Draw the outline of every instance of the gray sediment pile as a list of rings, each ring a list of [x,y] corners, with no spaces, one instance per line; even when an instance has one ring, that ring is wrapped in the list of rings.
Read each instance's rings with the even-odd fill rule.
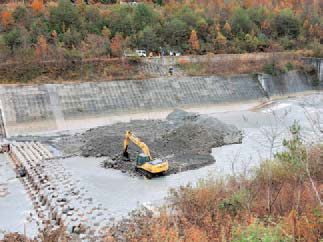
[[[176,173],[187,170],[196,169],[216,162],[210,153],[212,148],[235,143],[241,143],[242,139],[242,133],[235,126],[229,125],[207,115],[202,115],[195,113],[186,112],[181,110],[176,110],[167,116],[166,120],[134,120],[128,123],[118,123],[108,126],[100,127],[88,130],[76,138],[81,140],[80,154],[86,157],[90,156],[95,157],[107,156],[108,158],[105,167],[117,169],[133,175],[138,174],[134,171],[136,155],[142,152],[138,147],[130,143],[128,150],[130,157],[130,161],[124,161],[121,155],[125,131],[130,130],[138,137],[147,144],[150,149],[153,158],[159,158],[169,160],[170,167],[169,174]]]

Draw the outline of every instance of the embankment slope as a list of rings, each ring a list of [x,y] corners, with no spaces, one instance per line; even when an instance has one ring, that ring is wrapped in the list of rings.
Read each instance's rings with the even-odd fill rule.
[[[240,75],[225,77],[217,76],[160,78],[143,80],[92,82],[63,84],[49,84],[29,86],[0,86],[0,103],[8,136],[61,130],[65,120],[86,119],[90,117],[101,116],[120,113],[139,112],[177,108],[238,102],[244,102],[254,100],[264,100],[272,95],[276,96],[277,94],[288,95],[298,92],[313,90],[319,90],[323,88],[312,86],[311,81],[300,72],[285,73],[281,78],[264,78],[260,81],[256,75]],[[282,80],[289,80],[283,85],[278,84]]]

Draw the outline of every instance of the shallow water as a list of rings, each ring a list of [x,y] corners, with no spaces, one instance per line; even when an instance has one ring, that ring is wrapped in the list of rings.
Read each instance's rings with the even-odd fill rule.
[[[0,241],[3,236],[2,232],[4,231],[17,232],[24,233],[24,229],[30,235],[35,235],[37,231],[37,227],[34,221],[28,222],[26,217],[29,217],[30,212],[33,213],[33,209],[32,204],[25,191],[23,186],[17,178],[15,173],[11,165],[7,156],[3,154],[0,154],[0,190],[6,192],[2,192],[2,197],[0,194]]]
[[[303,138],[307,143],[316,142],[322,142],[323,118],[323,94],[306,96],[280,100],[253,111],[246,111],[244,104],[240,110],[237,106],[193,108],[187,110],[208,114],[230,124],[234,124],[244,132],[243,144],[234,144],[212,149],[212,154],[217,162],[209,166],[164,177],[147,180],[141,177],[134,178],[115,170],[100,168],[100,162],[104,159],[74,157],[60,160],[68,170],[72,172],[74,180],[80,180],[81,185],[85,187],[89,196],[93,197],[95,201],[108,208],[111,217],[119,218],[141,205],[149,203],[156,205],[162,204],[168,193],[169,189],[190,183],[194,184],[207,176],[221,177],[242,172],[248,174],[263,160],[271,157],[275,151],[282,149],[281,144],[282,140],[288,136],[288,128],[296,119],[302,127]],[[5,183],[8,188],[9,194],[4,197],[0,197],[0,230],[18,231],[23,232],[25,223],[27,227],[27,234],[32,235],[36,230],[35,224],[26,222],[27,215],[33,210],[31,202],[18,179],[15,178],[15,174],[5,155],[0,155],[0,183]],[[159,115],[153,114],[154,118],[167,116],[167,111]],[[146,118],[152,115],[139,115]],[[127,119],[139,118],[138,115]],[[247,105],[249,109],[252,107]]]
[[[149,180],[139,177],[134,178],[115,170],[101,168],[99,164],[102,159],[74,157],[63,160],[65,166],[75,174],[75,176],[81,180],[81,184],[87,188],[89,195],[109,209],[112,217],[119,218],[140,205],[146,203],[161,204],[169,189],[190,183],[194,184],[203,178],[208,176],[221,177],[231,174],[243,173],[250,174],[253,168],[265,159],[272,157],[275,152],[282,149],[281,143],[283,139],[289,137],[288,127],[292,125],[296,119],[301,125],[306,142],[319,142],[320,136],[314,134],[312,126],[305,114],[311,115],[312,119],[318,120],[323,128],[322,116],[323,112],[323,100],[322,95],[311,95],[313,96],[288,99],[279,101],[264,107],[254,112],[248,111],[223,112],[219,113],[216,109],[204,109],[207,113],[228,123],[234,124],[244,132],[244,138],[242,144],[237,144],[229,145],[213,149],[212,154],[216,160],[215,164],[196,170],[187,171],[181,173]]]

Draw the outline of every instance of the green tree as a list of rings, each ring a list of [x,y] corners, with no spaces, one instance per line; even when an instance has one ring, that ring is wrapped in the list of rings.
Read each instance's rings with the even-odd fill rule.
[[[38,37],[41,35],[47,38],[49,38],[49,33],[50,33],[48,20],[44,17],[40,17],[33,22],[30,29],[30,42],[34,44],[37,43]]]
[[[231,26],[232,28],[232,32],[237,35],[238,34],[242,33],[246,34],[251,32],[254,26],[254,24],[249,15],[247,11],[241,8],[238,8],[234,13]]]
[[[12,15],[15,21],[15,23],[19,23],[18,24],[23,26],[28,29],[30,29],[29,28],[31,24],[33,19],[32,20],[32,15],[28,9],[24,6],[18,6],[15,10]]]
[[[129,36],[133,34],[132,25],[132,13],[133,9],[131,7],[122,5],[116,5],[111,9],[111,14],[107,17],[106,17],[104,21],[106,26],[110,29],[112,37],[116,35],[116,33],[120,33],[124,36]]]
[[[251,34],[246,34],[245,39],[245,47],[248,52],[253,52],[257,50],[258,46],[259,44],[260,46],[260,40],[255,36]]]
[[[15,48],[19,48],[22,44],[23,43],[21,31],[19,28],[13,28],[10,32],[6,33],[3,38],[6,45],[10,48],[11,52],[14,52]]]
[[[62,36],[62,41],[67,48],[71,48],[79,46],[79,45],[81,42],[81,34],[75,30],[73,29],[68,29]]]
[[[187,40],[189,39],[191,31],[190,30],[186,23],[185,24],[182,20],[175,18],[167,22],[166,23],[164,27],[162,35],[165,43],[169,46],[173,48],[176,48],[180,50],[187,50],[189,46],[188,45]]]
[[[86,29],[88,33],[100,34],[103,27],[103,20],[99,11],[97,7],[90,6],[85,9],[84,17],[86,25]]]
[[[290,9],[283,9],[279,14],[274,17],[272,25],[278,37],[287,36],[294,38],[297,38],[300,33],[300,24],[297,18]]]
[[[146,26],[151,25],[152,25],[156,22],[156,18],[153,9],[149,6],[145,4],[142,3],[137,5],[134,12],[132,24],[133,24],[134,30],[138,32],[139,31],[143,30]]]
[[[71,28],[80,29],[81,23],[81,19],[80,14],[78,8],[69,1],[67,0],[61,0],[58,5],[57,7],[50,8],[49,22],[50,24],[51,31],[55,30],[58,34],[64,33],[66,31]]]
[[[189,6],[185,6],[178,12],[177,17],[181,20],[188,26],[196,29],[197,27],[198,18],[195,12]]]
[[[139,45],[138,47],[142,48],[147,49],[150,51],[158,51],[158,50],[160,46],[159,40],[155,32],[154,32],[152,27],[148,26],[144,28],[144,30],[139,33]]]

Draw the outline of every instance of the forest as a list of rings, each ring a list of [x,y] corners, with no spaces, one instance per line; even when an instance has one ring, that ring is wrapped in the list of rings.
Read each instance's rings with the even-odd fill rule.
[[[126,50],[144,49],[157,55],[172,51],[180,51],[182,55],[215,53],[241,53],[283,51],[290,50],[302,50],[304,55],[315,56],[322,56],[323,17],[322,12],[322,1],[314,0],[278,0],[274,1],[262,0],[192,0],[147,1],[135,4],[120,3],[107,0],[97,0],[85,2],[81,0],[72,2],[68,0],[52,1],[35,0],[31,1],[7,1],[0,5],[0,61],[14,60],[55,59],[68,56],[79,56],[83,58],[104,57],[121,57]]]

